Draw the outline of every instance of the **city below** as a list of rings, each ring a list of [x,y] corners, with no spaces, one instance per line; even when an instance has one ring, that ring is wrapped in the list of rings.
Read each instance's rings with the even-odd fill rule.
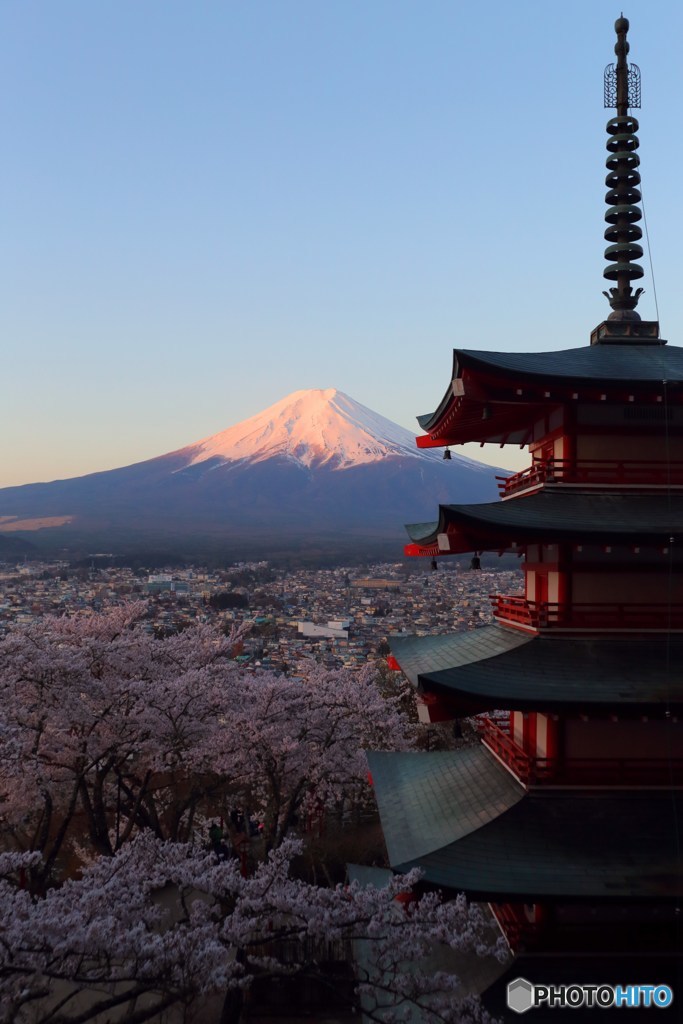
[[[0,636],[14,624],[25,624],[42,616],[83,614],[135,601],[147,601],[147,630],[163,637],[180,631],[195,623],[219,624],[227,631],[246,620],[252,623],[236,657],[248,668],[263,668],[295,674],[298,660],[314,658],[329,668],[357,668],[388,655],[387,638],[403,633],[426,635],[475,629],[493,621],[490,593],[517,594],[522,586],[521,570],[470,570],[461,566],[433,572],[428,561],[420,561],[418,568],[400,563],[379,563],[361,567],[283,570],[264,561],[240,563],[220,571],[167,566],[162,573],[128,568],[71,567],[65,562],[0,563]]]

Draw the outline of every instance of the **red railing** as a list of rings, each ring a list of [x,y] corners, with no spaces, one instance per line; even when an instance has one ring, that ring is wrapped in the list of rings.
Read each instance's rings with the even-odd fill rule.
[[[481,737],[486,746],[504,762],[522,782],[526,784],[532,775],[533,759],[513,741],[510,735],[509,724],[503,727],[486,718],[481,718],[479,728]]]
[[[504,498],[512,494],[535,486],[539,486],[549,480],[551,475],[549,463],[539,461],[534,462],[531,466],[508,477],[496,476],[500,496]]]
[[[499,595],[489,595],[492,604],[494,616],[497,620],[539,629],[662,630],[683,629],[683,604],[655,603],[581,603],[566,604],[555,602],[541,602],[531,601],[520,595],[505,596]]]
[[[511,494],[547,483],[559,483],[563,484],[644,487],[683,486],[683,461],[662,462],[627,460],[582,460],[550,459],[536,461],[529,467],[509,477],[496,476],[501,497],[507,497]]]
[[[536,603],[528,601],[524,596],[510,595],[506,596],[490,594],[489,599],[492,605],[494,617],[498,620],[502,620],[527,626],[535,626],[535,621],[538,617],[536,613]]]
[[[622,786],[667,785],[683,787],[683,759],[627,758],[573,758],[563,759],[531,756],[515,743],[510,734],[509,725],[503,726],[483,717],[480,721],[480,734],[485,745],[504,762],[524,785]]]

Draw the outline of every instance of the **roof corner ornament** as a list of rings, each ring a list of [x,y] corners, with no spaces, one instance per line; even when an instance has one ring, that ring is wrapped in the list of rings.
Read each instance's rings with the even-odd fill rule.
[[[603,273],[606,279],[616,282],[616,286],[604,292],[613,311],[607,320],[639,321],[641,316],[634,310],[644,289],[632,290],[631,281],[644,277],[642,267],[633,261],[643,257],[643,247],[637,243],[642,237],[642,231],[636,223],[642,219],[641,209],[635,204],[641,202],[639,164],[637,131],[639,127],[637,119],[628,113],[629,108],[639,108],[641,100],[640,71],[637,65],[627,63],[627,55],[630,48],[626,38],[630,22],[622,16],[615,21],[617,63],[606,66],[604,81],[605,107],[616,107],[617,115],[608,121],[606,129],[609,136],[606,146],[609,154],[606,161],[608,172],[605,182],[609,190],[604,198],[608,206],[605,216],[608,225],[604,237],[610,243],[605,250],[605,258],[609,263]]]

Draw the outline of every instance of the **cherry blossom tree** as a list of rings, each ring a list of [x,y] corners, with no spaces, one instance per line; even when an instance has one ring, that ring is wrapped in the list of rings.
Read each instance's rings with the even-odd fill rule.
[[[44,856],[35,883],[43,886],[58,868],[66,841],[75,839],[93,855],[111,855],[139,828],[150,828],[159,838],[184,839],[191,833],[193,815],[200,801],[208,798],[221,782],[211,764],[202,775],[197,753],[202,746],[209,750],[208,734],[216,732],[226,711],[225,696],[237,688],[227,685],[237,674],[229,653],[236,637],[224,638],[202,627],[162,641],[146,634],[140,622],[145,608],[136,606],[102,615],[47,620],[13,632],[0,644],[0,728],[7,740],[0,752],[0,821],[7,836],[11,836],[17,849],[39,850]]]
[[[402,749],[411,743],[411,725],[394,700],[382,695],[371,672],[326,671],[311,662],[304,679],[241,671],[230,655],[241,633],[225,637],[209,627],[197,627],[161,640],[144,629],[144,605],[98,615],[49,620],[12,632],[0,645],[0,728],[6,740],[0,752],[0,823],[18,850],[37,850],[43,854],[40,868],[32,871],[34,886],[42,887],[57,873],[69,844],[92,856],[113,854],[140,829],[150,829],[159,839],[190,840],[198,820],[240,802],[262,817],[267,848],[279,845],[304,813],[335,803],[338,809],[367,791],[364,749]]]
[[[279,845],[303,815],[319,813],[321,808],[334,808],[339,815],[368,791],[365,749],[407,749],[413,742],[413,727],[398,706],[400,697],[384,697],[377,685],[372,667],[359,672],[330,671],[310,662],[304,679],[291,679],[266,673],[242,679],[239,697],[233,704],[230,727],[221,732],[216,762],[224,773],[243,785],[247,802],[262,814],[267,847]]]
[[[435,943],[485,952],[491,945],[480,916],[461,899],[444,904],[431,894],[401,910],[394,897],[415,883],[415,876],[392,881],[386,889],[333,886],[319,888],[289,876],[289,860],[302,846],[289,835],[320,807],[348,808],[368,793],[364,749],[405,749],[413,742],[412,727],[400,706],[400,695],[383,695],[372,672],[330,672],[311,663],[299,679],[241,670],[232,656],[241,632],[226,637],[208,626],[196,626],[163,640],[147,632],[143,604],[101,614],[48,620],[13,630],[0,645],[0,1022],[47,1024],[156,1020],[238,1022],[245,994],[255,978],[316,975],[320,948],[326,943],[364,943],[358,988],[368,1017],[388,1024],[417,1002],[432,1022],[485,1020],[477,1004],[464,997],[455,976],[435,976],[406,964]],[[237,860],[220,858],[205,845],[207,820],[237,804],[258,813],[263,823],[262,861],[247,878]]]
[[[455,976],[422,972],[419,959],[436,945],[503,957],[500,945],[492,945],[483,916],[461,899],[444,904],[433,893],[405,907],[395,900],[416,882],[416,873],[393,879],[385,889],[349,885],[322,889],[291,878],[287,866],[298,844],[287,840],[246,880],[232,861],[221,862],[182,843],[162,842],[147,831],[110,858],[102,857],[81,876],[37,898],[12,883],[18,868],[39,855],[0,855],[0,1021],[4,1024],[83,1024],[96,1018],[140,1024],[151,1019],[238,1024],[246,995],[255,978],[317,976],[320,951],[332,943],[362,943],[365,948],[357,991],[368,1020],[399,1021],[411,1007],[421,1006],[424,1022],[468,1024],[490,1020],[477,1001],[467,996]]]

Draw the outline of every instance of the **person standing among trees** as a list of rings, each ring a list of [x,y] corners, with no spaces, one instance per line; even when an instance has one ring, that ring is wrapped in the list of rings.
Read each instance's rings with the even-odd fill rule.
[[[209,828],[209,838],[213,851],[218,854],[220,851],[220,847],[223,837],[223,830],[218,822],[214,821]]]
[[[216,856],[219,860],[223,859],[227,860],[231,854],[228,846],[224,841],[224,832],[219,822],[214,821],[209,829],[209,838],[212,849]]]

